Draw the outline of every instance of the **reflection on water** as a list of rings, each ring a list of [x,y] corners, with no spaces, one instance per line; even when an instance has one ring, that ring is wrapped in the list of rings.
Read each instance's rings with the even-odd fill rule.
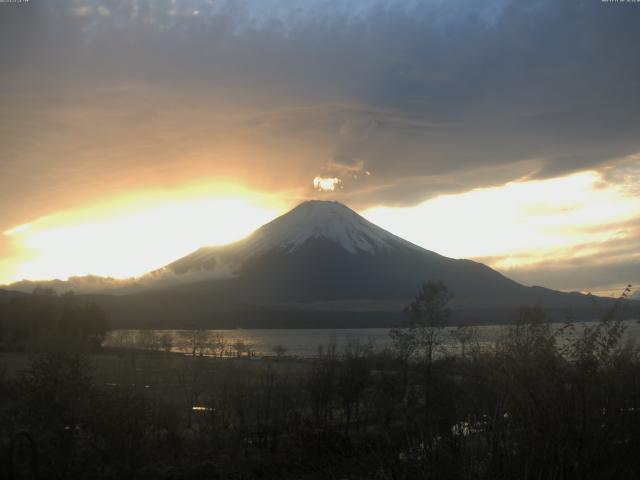
[[[317,355],[320,346],[336,345],[338,352],[350,342],[356,341],[362,344],[369,344],[376,349],[382,349],[391,345],[388,328],[366,328],[362,329],[265,329],[203,330],[113,330],[103,344],[108,347],[137,348],[151,350],[179,352],[189,354],[213,356],[246,356],[254,358],[262,356],[281,356],[312,357]],[[494,344],[506,327],[497,325],[473,327],[476,335],[473,342],[484,349]],[[444,349],[454,351],[460,348],[455,338],[456,327],[443,329]],[[635,342],[640,335],[640,324],[636,321],[627,321],[624,342]],[[575,323],[575,330],[562,332],[561,339],[579,335],[586,326],[592,325],[596,322]],[[557,329],[563,324],[554,324]]]

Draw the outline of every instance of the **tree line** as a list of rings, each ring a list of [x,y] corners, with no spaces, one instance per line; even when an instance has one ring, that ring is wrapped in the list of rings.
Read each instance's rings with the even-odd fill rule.
[[[45,351],[66,349],[71,350],[94,350],[99,349],[109,328],[107,319],[102,309],[94,303],[81,301],[71,292],[59,295],[51,288],[37,287],[32,294],[18,295],[0,304],[0,350],[13,351]]]
[[[258,362],[135,350],[114,355],[107,369],[81,353],[56,353],[37,356],[29,369],[17,376],[0,375],[0,438],[3,442],[8,474],[37,472],[46,478],[85,479],[135,478],[412,479],[635,479],[640,468],[640,351],[623,341],[624,325],[620,317],[628,291],[593,325],[579,329],[569,321],[559,329],[552,326],[544,309],[537,305],[520,307],[498,341],[490,347],[479,348],[470,329],[458,332],[466,347],[454,354],[440,349],[449,316],[448,291],[441,283],[426,284],[406,309],[407,325],[392,331],[393,348],[377,352],[368,345],[350,341],[342,350],[331,344],[320,347],[317,358],[293,361],[287,358]]]

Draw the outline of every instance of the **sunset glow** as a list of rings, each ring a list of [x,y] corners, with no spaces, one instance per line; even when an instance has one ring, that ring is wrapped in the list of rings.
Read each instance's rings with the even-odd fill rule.
[[[461,194],[440,196],[414,207],[400,208],[372,208],[362,212],[367,219],[392,232],[427,249],[455,258],[479,258],[503,272],[513,268],[598,253],[598,244],[627,235],[619,225],[636,218],[640,209],[640,200],[613,186],[601,186],[602,177],[592,171],[549,180],[513,182],[500,187],[477,189]],[[206,190],[201,188],[170,195],[149,194],[80,210],[59,213],[17,226],[3,233],[20,253],[1,272],[3,281],[58,278],[89,274],[122,278],[143,275],[203,246],[224,244],[240,239],[286,210],[290,205],[266,196],[229,188],[221,195],[206,195]],[[324,179],[327,189],[336,184],[330,179]]]
[[[4,282],[25,279],[65,279],[71,276],[91,274],[120,278],[138,276],[160,267],[202,246],[224,244],[240,239],[282,211],[277,202],[255,194],[229,194],[218,196],[192,192],[183,196],[175,195],[164,198],[161,194],[142,196],[130,203],[121,201],[75,211],[63,212],[32,221],[30,228],[17,227],[5,232],[19,251],[20,262],[12,271],[1,271]]]
[[[54,2],[0,2],[0,34],[6,46],[0,79],[0,205],[0,286],[24,279],[42,280],[89,274],[122,277],[140,276],[204,245],[231,243],[301,202],[313,199],[338,201],[395,234],[441,255],[478,260],[518,281],[562,289],[593,289],[625,283],[640,284],[640,106],[636,24],[633,20],[640,10],[633,2],[535,2],[471,2],[285,0],[148,1],[62,0]]]
[[[444,255],[459,258],[480,258],[502,271],[515,267],[565,260],[569,257],[601,253],[599,244],[630,234],[621,225],[640,216],[640,199],[614,186],[600,187],[602,177],[595,172],[586,172],[565,177],[538,181],[513,182],[500,187],[477,189],[458,195],[443,195],[413,207],[403,208],[373,208],[362,213],[369,220],[419,245]]]

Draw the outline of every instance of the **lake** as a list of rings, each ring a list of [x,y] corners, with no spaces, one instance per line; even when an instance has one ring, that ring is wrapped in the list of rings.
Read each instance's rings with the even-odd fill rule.
[[[286,355],[301,357],[317,357],[319,347],[335,346],[340,353],[349,342],[357,341],[361,344],[369,344],[375,349],[382,349],[391,345],[388,328],[367,328],[365,329],[252,329],[210,330],[115,330],[109,333],[104,343],[105,347],[118,347],[163,350],[168,349],[174,352],[191,353],[194,347],[206,355],[235,355],[238,350],[249,351],[256,356],[274,356],[276,347],[280,346],[286,348]],[[483,348],[493,345],[507,327],[502,325],[475,326],[476,337],[474,342]],[[623,342],[636,342],[640,336],[640,323],[634,320],[624,321],[626,328]],[[460,346],[453,336],[456,327],[449,327],[442,331],[443,349],[455,352]],[[596,322],[576,323],[573,333],[563,332],[561,337],[566,339],[580,334],[585,326],[593,326]],[[554,328],[559,328],[564,324],[553,324]]]

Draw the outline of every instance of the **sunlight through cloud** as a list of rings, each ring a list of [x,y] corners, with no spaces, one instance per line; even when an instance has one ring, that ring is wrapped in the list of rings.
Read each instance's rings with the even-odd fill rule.
[[[331,177],[322,177],[318,176],[314,178],[313,183],[314,189],[321,191],[334,191],[339,188],[342,182],[339,178]]]

